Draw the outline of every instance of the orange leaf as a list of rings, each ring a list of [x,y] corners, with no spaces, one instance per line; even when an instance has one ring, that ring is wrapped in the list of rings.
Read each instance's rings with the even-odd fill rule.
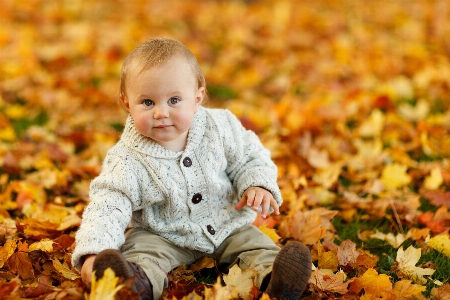
[[[315,286],[319,291],[335,293],[344,294],[348,293],[348,284],[354,280],[352,279],[344,283],[345,275],[342,271],[335,274],[331,276],[322,274],[319,270],[314,270],[309,281],[309,283]]]
[[[376,296],[380,295],[384,292],[392,290],[392,284],[390,281],[389,276],[382,274],[378,275],[377,271],[371,268],[364,273],[362,277],[356,278],[350,284],[350,292],[358,294],[364,288],[365,293]]]
[[[10,258],[8,259],[8,263],[10,270],[14,273],[18,273],[19,275],[22,279],[26,279],[33,278],[34,276],[32,265],[32,262],[30,258],[27,253],[23,252],[17,252],[13,254],[12,254]]]
[[[422,296],[422,292],[426,291],[426,287],[424,286],[419,285],[415,284],[410,284],[413,282],[409,280],[402,280],[397,282],[396,282],[394,287],[393,292],[396,296],[397,299],[401,300],[416,299],[420,299]]]
[[[18,289],[20,282],[16,277],[15,279],[14,279],[7,283],[0,281],[0,299],[4,299],[1,297],[5,296],[8,296],[12,294]]]

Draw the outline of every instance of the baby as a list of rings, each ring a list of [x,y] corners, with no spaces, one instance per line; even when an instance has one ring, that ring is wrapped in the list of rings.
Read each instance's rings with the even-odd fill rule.
[[[72,258],[73,265],[81,271],[83,282],[90,285],[93,270],[99,279],[109,266],[117,275],[126,279],[136,276],[132,290],[141,293],[140,299],[158,299],[169,282],[167,275],[171,270],[185,263],[189,265],[204,256],[213,258],[219,266],[237,264],[243,270],[252,269],[257,271],[255,283],[259,290],[276,299],[298,299],[304,290],[311,274],[311,257],[309,249],[299,242],[289,242],[281,249],[267,236],[252,224],[259,209],[263,218],[272,212],[278,214],[282,199],[277,183],[277,168],[270,158],[270,152],[263,147],[256,134],[244,128],[236,117],[227,110],[201,107],[206,93],[205,80],[195,56],[181,42],[166,38],[156,38],[139,45],[125,60],[122,69],[120,88],[120,103],[129,114],[119,142],[107,152],[101,174],[91,182],[90,201],[83,214],[82,224],[76,235],[76,245]]]

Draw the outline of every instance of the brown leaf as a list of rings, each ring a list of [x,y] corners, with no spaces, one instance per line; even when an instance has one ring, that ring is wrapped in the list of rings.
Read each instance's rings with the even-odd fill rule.
[[[25,297],[28,298],[36,298],[54,291],[55,287],[52,285],[51,278],[50,276],[43,275],[39,277],[38,281],[38,285],[35,287],[31,287],[25,288],[23,292]]]
[[[33,278],[34,276],[32,265],[32,262],[28,255],[28,253],[22,252],[17,252],[13,254],[12,254],[10,258],[8,259],[8,263],[9,267],[12,272],[17,274],[17,272],[22,279],[26,279]]]
[[[12,294],[18,289],[20,282],[17,278],[16,278],[7,283],[6,282],[0,281],[0,297],[7,296]]]
[[[450,299],[450,283],[448,283],[438,288],[433,288],[431,292],[432,296],[437,300],[446,300]]]
[[[448,207],[446,208],[450,208],[450,192],[438,191],[426,191],[424,196],[434,205],[437,207],[444,205]]]
[[[356,244],[350,240],[344,240],[339,246],[337,253],[338,258],[339,262],[339,265],[344,266],[351,264],[356,262],[358,257],[360,254],[356,249]]]

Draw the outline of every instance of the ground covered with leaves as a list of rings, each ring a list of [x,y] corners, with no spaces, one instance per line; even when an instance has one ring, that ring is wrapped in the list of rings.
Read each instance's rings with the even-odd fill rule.
[[[270,150],[279,168],[279,183],[284,199],[281,216],[255,220],[255,224],[281,246],[289,240],[301,241],[309,247],[313,256],[314,270],[304,299],[450,299],[450,59],[450,3],[445,0],[388,1],[316,0],[219,1],[207,0],[86,1],[4,0],[0,13],[0,299],[111,299],[116,292],[121,299],[133,299],[128,282],[122,283],[110,273],[88,290],[70,263],[75,234],[88,201],[89,181],[99,173],[105,152],[118,140],[125,116],[116,103],[120,68],[124,57],[140,42],[155,36],[175,37],[185,43],[199,59],[207,80],[211,107],[226,107],[238,115],[246,127],[255,131]],[[191,266],[183,266],[171,272],[165,299],[256,299],[258,292],[253,285],[253,272],[232,268],[228,274],[219,273],[213,261],[205,259]]]

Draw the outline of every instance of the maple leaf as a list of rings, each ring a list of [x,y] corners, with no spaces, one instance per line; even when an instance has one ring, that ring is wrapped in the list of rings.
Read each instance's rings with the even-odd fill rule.
[[[422,294],[426,289],[426,287],[421,285],[413,284],[412,285],[412,281],[408,280],[402,280],[395,283],[393,291],[393,294],[395,294],[397,299],[401,300],[418,299],[422,298]]]
[[[125,286],[124,284],[117,285],[119,278],[115,276],[114,272],[111,268],[107,268],[104,272],[104,274],[102,278],[98,280],[97,279],[94,271],[92,275],[91,293],[85,296],[87,300],[114,300],[116,294],[119,290]]]
[[[392,284],[388,276],[384,274],[378,274],[375,269],[369,268],[360,278],[354,278],[354,281],[351,282],[349,291],[358,294],[363,288],[366,296],[369,300],[370,297],[377,298],[375,297],[383,296],[392,291]]]
[[[411,177],[407,173],[407,167],[397,163],[392,164],[388,165],[382,170],[381,180],[386,189],[390,190],[394,190],[401,187],[405,186],[411,182]]]
[[[448,283],[438,288],[433,288],[431,292],[432,296],[437,300],[446,300],[450,299],[450,283]]]
[[[347,239],[342,242],[339,246],[337,251],[337,255],[339,263],[339,265],[344,266],[355,263],[357,262],[357,258],[360,256],[360,252],[356,250],[356,244],[350,240]]]
[[[228,275],[224,275],[223,278],[227,288],[230,290],[232,298],[241,298],[247,300],[254,299],[254,286],[255,288],[254,280],[257,274],[257,271],[250,269],[248,269],[243,272],[236,263],[229,271]]]
[[[66,278],[70,280],[74,280],[81,277],[79,273],[69,267],[66,262],[62,263],[57,259],[53,259],[52,262],[55,269],[56,270]]]
[[[281,237],[277,234],[276,230],[272,228],[267,228],[267,226],[264,222],[262,225],[258,227],[261,231],[271,238],[275,243],[278,242]]]
[[[212,258],[204,256],[196,261],[195,263],[190,265],[189,268],[189,270],[195,272],[205,268],[211,268],[215,267],[215,260]]]
[[[34,276],[32,265],[32,262],[30,258],[27,253],[20,251],[15,253],[14,253],[9,257],[8,261],[8,265],[11,271],[12,272],[16,274],[18,273],[19,275],[22,279],[26,279],[33,278]]]
[[[440,207],[444,205],[448,208],[450,208],[450,192],[436,191],[427,191],[424,193],[424,197],[428,199],[434,205],[438,207]]]
[[[41,240],[30,245],[28,251],[43,250],[41,251],[47,252],[51,252],[53,251],[53,247],[54,241],[46,238],[45,239],[41,239]]]
[[[385,234],[377,230],[374,234],[370,235],[371,238],[374,238],[386,241],[387,242],[393,247],[395,248],[399,248],[404,241],[410,237],[407,235],[401,234],[401,233],[396,235],[395,237],[393,233],[391,233]]]
[[[279,230],[280,234],[285,237],[291,237],[307,245],[312,245],[322,238],[326,233],[328,231],[332,231],[334,229],[330,221],[337,213],[337,211],[328,210],[324,208],[318,208],[303,212],[299,211],[289,216],[281,222]]]
[[[338,293],[342,295],[348,293],[348,285],[354,280],[351,279],[344,283],[346,276],[344,272],[340,271],[333,275],[323,274],[317,269],[313,271],[309,280],[309,283],[313,285],[316,289],[323,292]]]
[[[14,252],[17,247],[17,244],[15,240],[10,240],[12,241],[7,241],[4,245],[0,247],[0,268],[3,268],[4,263],[7,261]]]
[[[11,295],[15,293],[18,289],[20,285],[20,280],[16,278],[15,278],[9,282],[5,283],[7,282],[0,281],[0,299],[3,299],[3,297]]]
[[[449,234],[441,234],[443,235],[439,235],[432,238],[428,241],[428,246],[444,254],[448,257],[450,257],[450,243]]]
[[[337,268],[339,263],[337,253],[336,251],[325,251],[322,246],[322,245],[319,240],[319,242],[317,247],[318,251],[318,267],[322,269],[329,269],[333,271],[337,271]]]
[[[441,170],[439,167],[436,167],[432,169],[430,175],[424,178],[424,188],[430,190],[436,190],[441,186],[443,182],[443,178]]]
[[[398,264],[397,268],[399,272],[398,271],[398,275],[402,278],[411,278],[417,281],[422,284],[424,284],[428,281],[423,277],[426,276],[431,275],[436,271],[429,268],[421,268],[415,266],[419,260],[421,256],[421,250],[412,246],[411,246],[406,249],[408,250],[403,251],[403,247],[399,248],[397,254],[396,261]]]

